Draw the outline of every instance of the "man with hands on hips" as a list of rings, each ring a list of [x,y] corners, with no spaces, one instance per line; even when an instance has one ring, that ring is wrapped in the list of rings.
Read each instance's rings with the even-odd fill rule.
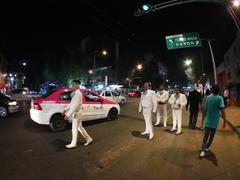
[[[176,130],[176,126],[177,126],[177,130],[176,135],[177,135],[181,134],[182,118],[182,110],[185,105],[186,107],[187,101],[187,99],[185,95],[181,93],[180,92],[180,88],[178,87],[176,87],[176,93],[171,95],[168,101],[168,102],[172,107],[173,126],[170,131],[172,132]]]

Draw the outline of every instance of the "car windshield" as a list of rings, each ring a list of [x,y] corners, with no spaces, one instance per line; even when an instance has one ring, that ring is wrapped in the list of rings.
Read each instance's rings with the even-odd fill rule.
[[[115,92],[112,92],[112,95],[114,96],[118,96],[120,95]]]
[[[45,98],[56,92],[56,90],[51,90],[53,91],[50,91],[45,94],[41,96],[41,98]]]

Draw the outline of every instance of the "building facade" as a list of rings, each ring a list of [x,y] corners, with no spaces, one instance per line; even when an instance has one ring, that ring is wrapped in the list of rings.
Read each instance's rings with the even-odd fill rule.
[[[223,90],[224,87],[228,87],[230,91],[230,99],[234,101],[235,100],[236,100],[240,101],[240,32],[238,32],[234,41],[224,56],[224,61],[217,67],[218,83]]]

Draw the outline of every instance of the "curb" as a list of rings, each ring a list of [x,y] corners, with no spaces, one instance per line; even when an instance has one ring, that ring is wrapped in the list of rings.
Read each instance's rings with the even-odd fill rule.
[[[226,120],[227,123],[231,128],[238,136],[240,139],[240,132],[233,123],[228,120]]]

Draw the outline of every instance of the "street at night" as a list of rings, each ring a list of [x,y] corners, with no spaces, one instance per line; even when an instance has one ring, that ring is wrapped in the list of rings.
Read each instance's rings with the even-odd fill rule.
[[[208,155],[204,159],[199,159],[199,152],[202,141],[203,131],[198,129],[194,130],[188,129],[188,114],[184,110],[183,121],[183,134],[177,135],[169,132],[172,122],[172,116],[169,114],[167,130],[160,127],[154,127],[155,135],[153,140],[148,140],[146,136],[140,134],[144,129],[144,121],[141,113],[138,113],[138,108],[139,98],[129,98],[128,103],[122,106],[120,117],[115,121],[99,120],[84,123],[84,126],[95,141],[89,146],[83,146],[84,141],[81,137],[76,148],[69,150],[64,147],[71,139],[71,128],[59,133],[53,133],[48,126],[41,126],[29,119],[29,104],[22,104],[20,112],[0,121],[1,160],[0,165],[0,177],[5,180],[38,179],[146,179],[239,179],[240,158],[239,154],[240,150],[240,140],[238,135],[228,126],[223,130],[221,121],[216,135],[215,141]],[[198,120],[200,124],[201,115]]]
[[[240,180],[240,174],[240,0],[91,0],[69,1],[49,0],[47,1],[15,2],[5,1],[1,2],[0,20],[1,24],[0,35],[0,174],[0,180],[114,180],[169,180],[206,180]]]

